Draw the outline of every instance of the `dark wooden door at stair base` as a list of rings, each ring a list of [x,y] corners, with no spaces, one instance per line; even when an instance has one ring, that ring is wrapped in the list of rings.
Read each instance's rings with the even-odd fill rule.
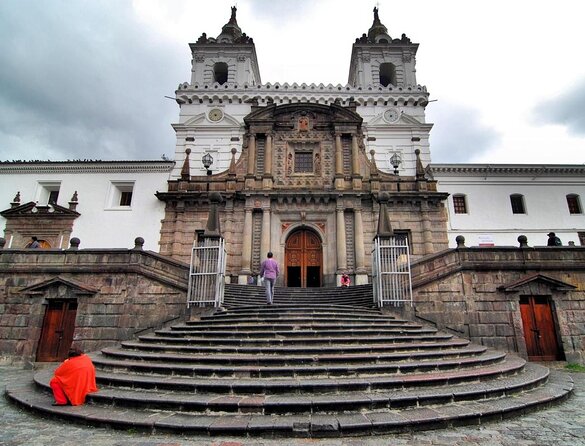
[[[528,357],[530,360],[541,361],[550,361],[562,359],[563,355],[558,343],[555,326],[551,302],[549,298],[545,296],[521,296],[520,301],[520,307]]]
[[[77,306],[77,301],[73,299],[71,300],[49,300],[45,313],[41,335],[37,351],[37,361],[43,362],[62,361],[67,357],[68,351],[72,344],[75,325]]]
[[[285,255],[285,282],[287,287],[321,287],[322,265],[322,245],[318,236],[310,230],[299,230],[290,235],[286,242]]]

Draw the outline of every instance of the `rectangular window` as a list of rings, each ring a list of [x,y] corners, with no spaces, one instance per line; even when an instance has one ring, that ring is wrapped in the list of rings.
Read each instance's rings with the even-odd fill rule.
[[[453,203],[454,213],[457,214],[465,214],[467,213],[465,196],[463,195],[456,195],[454,196],[453,197]]]
[[[134,185],[134,181],[111,181],[110,188],[106,204],[106,209],[121,210],[129,210],[132,204]]]
[[[582,212],[581,206],[579,200],[579,196],[577,195],[569,195],[565,198],[567,198],[567,203],[570,215],[571,214],[581,214]]]
[[[310,152],[295,152],[294,169],[295,173],[313,173],[313,155],[312,151]]]
[[[513,214],[525,214],[524,197],[521,195],[511,195],[510,198],[511,205]]]
[[[36,194],[36,200],[39,205],[56,204],[58,199],[61,183],[60,181],[39,181]]]

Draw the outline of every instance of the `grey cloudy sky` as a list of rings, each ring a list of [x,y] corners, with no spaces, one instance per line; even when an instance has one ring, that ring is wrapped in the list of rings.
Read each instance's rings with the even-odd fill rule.
[[[464,0],[422,0],[415,2],[348,0],[289,1],[285,0],[238,0],[238,24],[255,42],[263,82],[293,82],[346,84],[352,43],[371,26],[373,5],[379,4],[381,20],[394,38],[404,33],[420,45],[417,57],[417,79],[437,101],[427,106],[427,120],[435,124],[431,137],[431,151],[434,162],[547,163],[585,163],[585,64],[580,46],[585,40],[585,28],[581,23],[585,8],[580,0],[559,0],[554,3],[538,0],[471,2]],[[227,21],[234,1],[197,2],[186,0],[5,0],[0,2],[0,160],[27,159],[159,159],[163,153],[173,158],[175,138],[170,124],[178,119],[178,105],[164,96],[173,96],[178,83],[190,80],[190,52],[187,44],[197,39],[202,32],[215,37]]]

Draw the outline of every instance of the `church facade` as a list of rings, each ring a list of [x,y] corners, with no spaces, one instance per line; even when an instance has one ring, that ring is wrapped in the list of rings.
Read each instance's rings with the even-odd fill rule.
[[[180,109],[178,122],[172,125],[176,133],[175,161],[150,161],[10,162],[0,163],[0,200],[5,204],[0,219],[4,227],[5,248],[24,248],[34,234],[48,247],[66,249],[72,237],[81,239],[81,248],[125,248],[133,246],[135,236],[145,238],[145,248],[187,263],[193,247],[204,232],[210,208],[210,194],[217,192],[223,197],[219,207],[221,231],[226,240],[228,281],[244,283],[258,273],[261,260],[271,251],[283,266],[279,286],[335,286],[344,271],[352,275],[355,283],[367,283],[371,270],[372,241],[376,234],[381,204],[385,203],[394,234],[406,237],[414,260],[455,246],[455,235],[466,235],[469,247],[483,243],[511,245],[526,229],[534,235],[533,244],[545,244],[544,233],[555,229],[567,241],[584,244],[580,236],[585,230],[580,199],[585,193],[585,171],[582,166],[549,167],[521,166],[509,167],[431,164],[429,136],[433,124],[426,123],[425,110],[430,94],[416,80],[416,57],[418,46],[405,35],[393,39],[375,11],[372,25],[353,45],[347,85],[262,83],[254,41],[239,28],[234,7],[230,18],[216,38],[204,34],[190,46],[192,58],[191,81],[179,84],[175,97]],[[519,216],[510,207],[509,198],[519,195],[527,201],[527,212]],[[481,206],[482,194],[497,190],[503,198],[488,208]],[[537,199],[549,199],[560,205],[557,213],[538,208]]]

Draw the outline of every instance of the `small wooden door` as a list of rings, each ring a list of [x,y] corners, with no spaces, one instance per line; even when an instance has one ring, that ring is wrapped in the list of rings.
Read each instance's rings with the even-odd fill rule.
[[[73,341],[77,306],[77,300],[50,300],[46,309],[43,324],[41,335],[37,352],[37,361],[44,362],[62,361],[66,358]]]
[[[299,230],[291,235],[286,242],[285,253],[285,282],[287,287],[320,287],[322,274],[322,245],[318,236],[310,230]]]
[[[544,296],[522,296],[520,299],[520,308],[528,356],[529,360],[542,361],[551,361],[562,359],[563,355],[558,343],[552,309],[550,299]]]

